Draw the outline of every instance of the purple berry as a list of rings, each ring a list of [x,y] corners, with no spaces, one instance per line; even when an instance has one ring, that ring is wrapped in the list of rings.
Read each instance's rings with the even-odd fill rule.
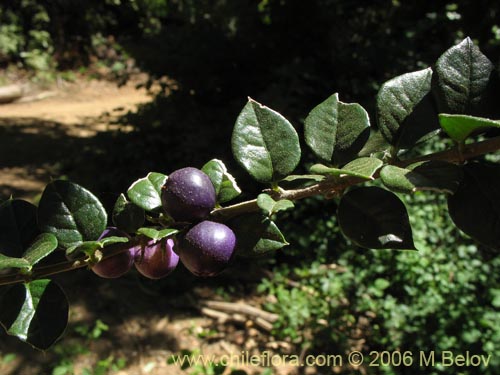
[[[98,263],[91,268],[94,273],[103,278],[117,278],[125,274],[131,269],[137,249],[135,247],[103,260]],[[113,227],[109,227],[103,232],[99,238],[99,240],[108,237],[114,236],[125,237],[130,237],[125,233]]]
[[[213,185],[210,179],[205,173],[198,169],[190,167],[186,167],[175,171],[170,174],[165,184],[162,188],[162,203],[163,207],[168,214],[177,221],[185,221],[189,222],[201,220],[208,216],[216,204],[216,193]]]
[[[164,277],[171,273],[176,267],[180,257],[173,251],[174,243],[173,239],[168,239],[165,241],[156,242],[152,241],[142,250],[137,251],[135,259],[135,266],[139,273],[150,279],[159,279]]]
[[[180,245],[179,255],[181,260],[185,267],[195,275],[200,276],[215,276],[224,270],[228,264],[233,254],[236,244],[236,238],[232,230],[224,224],[210,221],[203,221],[190,229],[185,236]]]

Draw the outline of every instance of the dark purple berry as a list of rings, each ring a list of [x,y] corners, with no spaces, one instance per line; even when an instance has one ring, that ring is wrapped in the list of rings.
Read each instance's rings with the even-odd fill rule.
[[[177,221],[185,221],[189,222],[201,220],[208,216],[208,215],[215,206],[216,202],[216,193],[213,185],[210,179],[205,173],[198,169],[190,167],[186,167],[175,171],[170,174],[165,184],[162,188],[162,203],[163,207],[168,214]]]
[[[98,263],[91,268],[94,273],[103,278],[117,278],[125,274],[131,269],[137,249],[136,246],[128,250],[103,260]],[[103,232],[98,240],[108,237],[114,236],[125,237],[130,237],[125,233],[113,227],[109,227]]]
[[[198,276],[215,276],[225,269],[229,262],[233,254],[236,244],[236,238],[232,230],[224,224],[210,221],[203,221],[190,229],[181,242],[179,251],[179,257],[186,268],[194,274]]]
[[[171,273],[176,267],[180,258],[173,250],[174,246],[174,242],[171,238],[165,241],[156,242],[152,241],[145,246],[143,251],[141,250],[137,251],[135,259],[135,266],[139,273],[150,279],[159,279],[164,277]]]

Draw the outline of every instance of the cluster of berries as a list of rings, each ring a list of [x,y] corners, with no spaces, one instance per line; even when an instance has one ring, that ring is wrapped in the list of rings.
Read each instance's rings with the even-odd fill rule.
[[[236,238],[234,233],[226,224],[205,220],[216,205],[216,193],[213,185],[209,177],[199,169],[188,167],[171,172],[162,190],[162,205],[166,214],[179,223],[186,223],[188,229],[173,238],[169,238],[156,241],[152,240],[141,246],[135,246],[126,251],[105,259],[94,265],[91,269],[99,276],[109,278],[119,277],[129,271],[134,264],[139,273],[151,279],[158,279],[166,276],[175,269],[180,260],[189,271],[198,276],[215,276],[226,268],[233,255],[236,245]],[[128,236],[115,228],[107,228],[99,239],[111,236]]]

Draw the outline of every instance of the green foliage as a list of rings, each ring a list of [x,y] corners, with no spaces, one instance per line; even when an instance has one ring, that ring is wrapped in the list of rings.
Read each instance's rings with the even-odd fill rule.
[[[136,181],[131,185],[127,191],[128,198],[135,204],[147,211],[153,211],[158,210],[161,206],[161,188],[164,184],[166,182],[167,176],[163,174],[154,172],[150,172],[147,176],[142,179]]]
[[[408,214],[404,205],[395,194],[378,187],[359,187],[351,190],[342,196],[339,204],[337,213],[339,225],[344,234],[360,246],[375,249],[390,249],[415,250]]]
[[[241,194],[241,190],[237,184],[233,176],[228,172],[224,163],[220,160],[216,159],[212,159],[203,166],[201,170],[208,175],[211,181],[214,186],[217,197],[217,202],[220,204],[225,203],[237,197]]]
[[[367,139],[370,122],[368,114],[363,107],[356,103],[343,103],[339,101],[338,94],[334,94],[311,111],[305,120],[304,127],[304,134],[306,143],[310,146],[313,152],[320,158],[331,164],[337,165],[343,164],[357,154]]]
[[[321,219],[309,217],[301,221],[302,232],[297,231],[292,220],[283,224],[292,244],[287,251],[300,256],[295,263],[275,266],[273,278],[264,280],[259,287],[261,292],[276,299],[265,306],[280,316],[273,332],[280,338],[288,337],[299,343],[311,345],[310,352],[325,353],[348,351],[357,345],[357,332],[361,330],[367,355],[370,350],[426,352],[450,350],[456,353],[474,352],[493,356],[488,368],[464,369],[464,374],[474,374],[476,370],[486,375],[493,375],[500,364],[495,354],[500,343],[498,300],[500,258],[486,249],[475,245],[453,227],[448,216],[444,214],[446,199],[429,192],[421,192],[403,197],[410,213],[417,252],[364,251],[345,242],[340,235],[335,218]],[[421,368],[389,367],[378,370],[372,368],[374,374],[421,374]],[[456,368],[426,368],[426,374],[456,374]],[[307,210],[296,215],[307,215]],[[314,205],[309,210],[315,211]]]
[[[66,248],[79,245],[84,241],[91,241],[96,240],[105,229],[107,222],[107,213],[99,200],[90,192],[84,188],[76,184],[62,180],[57,180],[47,185],[40,199],[39,206],[37,211],[38,225],[41,231],[45,232],[52,233],[56,236],[60,245]]]
[[[462,115],[440,114],[439,119],[441,127],[444,129],[450,138],[457,142],[464,142],[469,136],[474,135],[492,128],[500,128],[500,122],[483,118],[480,118],[472,116]]]
[[[259,182],[268,183],[275,183],[293,172],[300,160],[301,153],[298,135],[292,125],[280,114],[250,99],[239,115],[234,127],[232,139],[232,148],[235,159]]]
[[[3,307],[0,313],[0,323],[9,335],[13,335],[37,348],[44,350],[48,349],[63,333],[66,327],[68,316],[69,307],[67,299],[62,290],[55,282],[45,279],[41,279],[24,284],[18,284],[11,287],[1,295],[0,303]]]

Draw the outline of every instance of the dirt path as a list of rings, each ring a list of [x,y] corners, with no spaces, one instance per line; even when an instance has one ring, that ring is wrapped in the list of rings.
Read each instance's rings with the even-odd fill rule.
[[[94,136],[98,132],[112,130],[111,120],[118,116],[136,108],[138,104],[147,102],[151,100],[145,89],[136,89],[136,81],[120,87],[111,82],[81,79],[73,83],[65,83],[64,87],[52,89],[38,95],[39,100],[0,105],[0,198],[5,199],[11,195],[32,200],[40,193],[57,168],[58,158],[63,157],[67,135],[73,138],[86,138]]]

